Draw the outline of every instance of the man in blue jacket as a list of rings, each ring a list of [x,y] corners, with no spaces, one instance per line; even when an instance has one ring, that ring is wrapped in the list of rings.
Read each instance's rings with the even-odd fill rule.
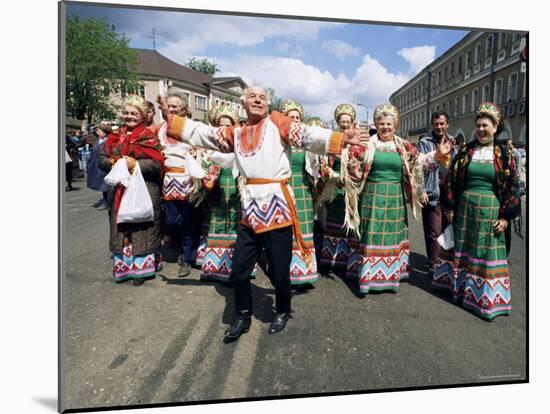
[[[443,230],[443,218],[442,209],[440,205],[440,182],[443,183],[447,170],[444,166],[440,166],[433,171],[425,172],[424,177],[424,191],[420,200],[423,206],[422,213],[422,217],[427,255],[429,268],[429,276],[432,277],[434,267],[439,257],[440,251],[440,246],[437,239],[441,234]],[[421,138],[417,147],[420,152],[427,153],[436,150],[437,146],[444,140],[451,140],[452,138],[447,132],[449,125],[448,121],[449,117],[447,113],[443,111],[437,111],[432,114],[431,119],[432,130],[430,135]]]

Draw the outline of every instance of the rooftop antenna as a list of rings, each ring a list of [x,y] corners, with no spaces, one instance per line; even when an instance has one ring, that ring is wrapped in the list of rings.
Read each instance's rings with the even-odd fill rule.
[[[153,40],[153,50],[156,50],[156,41],[155,30],[153,27],[152,31],[152,35],[151,37],[147,37]]]

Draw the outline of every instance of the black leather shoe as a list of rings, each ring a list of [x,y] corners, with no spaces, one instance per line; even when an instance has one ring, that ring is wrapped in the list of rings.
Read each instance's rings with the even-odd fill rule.
[[[232,342],[236,340],[244,333],[248,332],[250,328],[251,324],[251,315],[239,315],[230,327],[230,328],[225,331],[224,338],[224,342],[227,343]]]
[[[272,334],[280,331],[284,329],[286,325],[286,323],[290,318],[290,313],[277,313],[269,328],[268,333]]]
[[[178,277],[183,277],[188,276],[191,272],[191,266],[189,263],[185,262],[183,262],[180,267],[178,271]]]

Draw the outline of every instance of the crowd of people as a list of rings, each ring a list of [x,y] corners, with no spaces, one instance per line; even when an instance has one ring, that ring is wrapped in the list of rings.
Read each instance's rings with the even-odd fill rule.
[[[269,329],[270,334],[283,330],[291,316],[291,289],[311,289],[321,272],[337,272],[356,281],[361,296],[373,291],[398,291],[401,282],[411,274],[408,216],[422,217],[429,271],[433,288],[448,291],[456,302],[487,320],[512,312],[505,234],[520,211],[519,163],[511,147],[494,142],[503,120],[498,106],[489,102],[480,105],[475,117],[476,139],[470,143],[460,142],[448,134],[449,118],[445,112],[434,112],[431,117],[432,131],[415,145],[397,135],[400,114],[394,106],[382,103],[374,112],[374,126],[369,131],[356,127],[356,112],[351,104],[340,104],[333,114],[339,130],[333,131],[317,118],[305,120],[303,107],[296,100],[286,99],[277,111],[268,112],[270,98],[266,87],[248,86],[241,97],[248,118],[245,124],[229,105],[214,106],[208,115],[208,124],[189,119],[187,96],[176,89],[156,101],[164,121],[154,124],[155,105],[134,94],[127,97],[122,107],[122,125],[115,130],[103,122],[92,130],[97,139],[91,146],[88,161],[88,186],[101,192],[109,210],[110,236],[114,281],[121,282],[130,279],[139,287],[162,267],[161,247],[163,243],[178,251],[178,277],[190,275],[193,265],[201,268],[201,280],[212,280],[231,284],[235,298],[235,319],[223,337],[226,342],[234,341],[250,329],[253,309],[251,283],[259,263],[274,286],[276,315]],[[147,221],[117,222],[118,214],[126,189],[123,183],[108,187],[103,179],[122,158],[130,174],[142,174],[153,208],[153,218]],[[441,248],[441,238],[448,225],[454,230],[453,247]]]

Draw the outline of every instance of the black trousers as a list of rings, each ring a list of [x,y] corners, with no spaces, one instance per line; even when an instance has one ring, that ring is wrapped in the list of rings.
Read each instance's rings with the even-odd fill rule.
[[[252,313],[252,297],[250,276],[261,252],[265,248],[269,265],[270,278],[275,290],[276,295],[275,299],[277,313],[289,313],[291,309],[291,299],[290,266],[292,254],[292,226],[256,234],[246,226],[239,224],[235,246],[230,279],[234,289],[236,308],[237,314]]]

